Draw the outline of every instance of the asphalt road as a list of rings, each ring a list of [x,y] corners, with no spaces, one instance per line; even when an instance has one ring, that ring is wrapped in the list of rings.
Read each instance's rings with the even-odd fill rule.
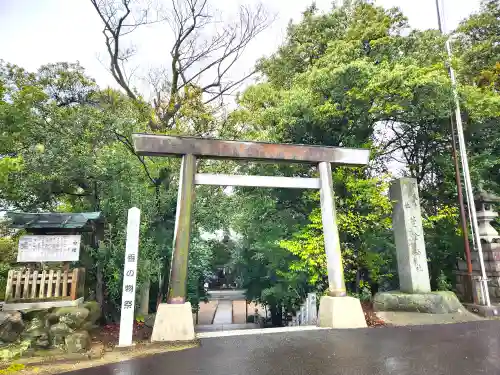
[[[500,374],[500,321],[483,321],[462,324],[344,330],[309,331],[202,339],[200,347],[178,352],[169,352],[135,360],[73,372],[72,375],[207,375],[337,375],[416,374],[445,375]]]

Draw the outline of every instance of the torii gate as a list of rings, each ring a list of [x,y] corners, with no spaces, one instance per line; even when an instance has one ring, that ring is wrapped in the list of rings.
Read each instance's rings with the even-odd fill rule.
[[[368,164],[370,150],[321,146],[220,140],[204,138],[170,136],[147,134],[133,134],[134,149],[138,155],[151,156],[173,156],[182,157],[179,181],[173,248],[167,303],[159,305],[153,330],[152,341],[168,341],[191,340],[195,338],[190,302],[186,302],[186,294],[192,206],[194,202],[196,185],[242,186],[319,189],[329,285],[328,294],[320,299],[319,325],[325,327],[348,328],[366,326],[364,317],[359,300],[346,296],[341,254],[334,201],[331,164],[347,166],[362,166]],[[198,158],[261,161],[279,161],[317,164],[320,178],[207,174],[197,173],[196,162]]]

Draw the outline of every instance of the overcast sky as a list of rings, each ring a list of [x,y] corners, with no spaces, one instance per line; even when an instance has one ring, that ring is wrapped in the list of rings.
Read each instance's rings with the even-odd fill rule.
[[[66,61],[70,62],[79,61],[86,69],[88,74],[96,79],[101,86],[115,85],[110,75],[98,59],[99,54],[105,59],[101,24],[89,0],[0,0],[0,59],[17,64],[29,70],[36,70],[40,65],[52,62]],[[259,57],[273,52],[283,40],[287,24],[290,19],[299,19],[302,11],[310,4],[311,0],[274,0],[264,2],[271,12],[277,15],[275,23],[260,36],[247,51],[244,59],[237,68],[242,71],[250,69]],[[156,66],[168,57],[169,45],[165,41],[161,30],[149,28],[134,35],[133,43],[137,46],[139,53],[135,63],[143,67]],[[435,8],[435,0],[377,0],[378,4],[386,7],[397,6],[401,8],[410,21],[412,27],[423,29],[437,27]],[[454,28],[459,21],[478,9],[480,0],[444,0],[448,28]],[[211,0],[217,8],[227,10],[239,2],[247,4],[257,3],[257,0]],[[317,5],[322,9],[329,9],[332,0],[316,0]]]

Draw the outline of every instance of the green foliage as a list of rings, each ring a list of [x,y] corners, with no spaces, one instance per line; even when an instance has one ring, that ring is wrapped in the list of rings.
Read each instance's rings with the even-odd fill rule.
[[[378,178],[360,178],[346,168],[339,168],[333,172],[333,178],[335,189],[339,194],[336,199],[337,219],[340,237],[346,283],[350,284],[352,292],[357,292],[373,284],[379,284],[391,278],[394,272],[394,260],[392,256],[391,245],[390,221],[391,203],[386,195],[387,185],[384,181]],[[291,265],[292,270],[306,272],[309,276],[309,283],[319,290],[326,290],[326,255],[324,249],[321,215],[320,208],[315,208],[309,217],[310,223],[294,235],[291,240],[281,241],[281,246],[288,250],[300,259]],[[315,200],[319,203],[319,194],[315,194]],[[370,281],[366,285],[360,281]]]
[[[18,238],[20,233],[14,234],[9,232],[7,226],[7,222],[0,219],[0,299],[4,299],[7,281],[8,271],[16,261],[17,257]]]
[[[451,291],[453,287],[452,283],[451,283],[446,275],[445,275],[443,270],[441,270],[436,282],[437,285],[436,290],[441,291]]]
[[[397,282],[387,183],[392,160],[401,163],[403,174],[418,179],[432,288],[449,290],[457,260],[462,256],[451,153],[450,115],[455,105],[446,64],[445,39],[437,30],[411,30],[404,15],[397,8],[387,9],[373,5],[371,1],[353,0],[322,14],[314,5],[306,9],[300,22],[289,25],[285,42],[273,55],[257,63],[262,79],[239,95],[236,109],[226,117],[205,106],[199,88],[190,85],[183,89],[181,106],[167,133],[268,141],[366,148],[371,150],[370,164],[365,168],[335,168],[333,178],[345,276],[349,293],[367,300],[372,292],[397,286]],[[25,211],[101,211],[106,221],[99,241],[85,235],[81,264],[88,269],[87,293],[96,295],[107,318],[116,319],[119,315],[127,212],[133,205],[141,209],[140,248],[138,290],[148,282],[156,292],[168,274],[175,218],[178,160],[140,157],[134,151],[130,134],[149,130],[155,109],[140,98],[132,100],[112,89],[101,90],[78,64],[61,63],[45,65],[33,73],[1,61],[0,70],[0,206]],[[274,324],[281,325],[281,313],[296,309],[309,291],[325,292],[327,277],[318,194],[292,190],[241,188],[232,189],[197,187],[188,275],[188,298],[196,309],[206,297],[202,282],[218,267],[229,267],[247,291],[247,297],[270,308]],[[458,70],[459,95],[473,182],[500,195],[500,167],[499,24],[499,0],[483,0],[481,11],[460,23],[452,65]],[[309,165],[281,165],[201,160],[198,165],[199,172],[314,177],[317,172]],[[6,237],[2,229],[0,239],[0,283],[14,257],[16,238]],[[224,238],[207,240],[206,235],[222,231]]]
[[[97,297],[108,319],[116,319],[121,301],[123,263],[127,214],[129,207],[136,206],[141,209],[139,288],[145,280],[161,284],[166,262],[170,259],[176,201],[176,189],[169,172],[179,170],[179,161],[172,159],[150,160],[137,156],[134,152],[130,137],[132,133],[146,131],[150,112],[120,93],[110,89],[100,90],[79,65],[62,63],[44,66],[34,73],[27,72],[20,68],[7,64],[0,64],[0,85],[3,94],[0,98],[0,156],[0,201],[6,202],[7,207],[26,211],[45,210],[78,212],[85,211],[101,211],[105,221],[103,233],[98,244],[89,236],[84,237],[85,251],[80,262],[87,268],[88,293]],[[193,268],[197,267],[198,254],[195,246],[193,252]]]
[[[454,207],[444,206],[437,209],[436,215],[431,215],[423,218],[423,223],[426,247],[426,251],[429,262],[429,270],[431,281],[431,286],[433,290],[450,290],[450,286],[453,282],[454,278],[453,271],[456,269],[457,261],[463,258],[463,241],[459,224],[458,210]]]
[[[500,0],[482,0],[481,5],[481,11],[462,21],[458,28],[459,36],[457,47],[461,56],[460,67],[460,78],[476,84],[481,87],[493,90],[498,93],[500,86],[500,63],[499,59],[500,53]]]
[[[4,375],[13,374],[17,372],[19,372],[25,369],[25,365],[24,364],[16,363],[12,363],[14,364],[10,364],[8,367],[1,370],[0,369],[0,374]]]

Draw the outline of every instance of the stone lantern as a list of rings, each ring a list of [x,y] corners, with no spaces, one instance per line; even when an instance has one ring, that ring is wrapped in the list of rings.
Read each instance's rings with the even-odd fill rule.
[[[476,213],[478,224],[478,230],[482,249],[486,275],[488,282],[488,287],[491,301],[494,303],[500,301],[500,235],[490,223],[499,215],[494,210],[494,203],[499,202],[500,198],[481,190],[475,197]],[[457,279],[456,292],[460,295],[465,298],[467,286],[467,265],[465,261],[458,261],[458,269],[456,272]],[[479,255],[475,248],[471,253],[472,271],[472,278],[477,281],[481,274],[480,268]],[[473,287],[477,298],[477,288]]]
[[[500,199],[492,194],[482,191],[476,195],[475,200],[480,239],[483,244],[489,244],[496,243],[500,242],[500,236],[491,223],[499,214],[493,210],[493,204],[500,201]]]

